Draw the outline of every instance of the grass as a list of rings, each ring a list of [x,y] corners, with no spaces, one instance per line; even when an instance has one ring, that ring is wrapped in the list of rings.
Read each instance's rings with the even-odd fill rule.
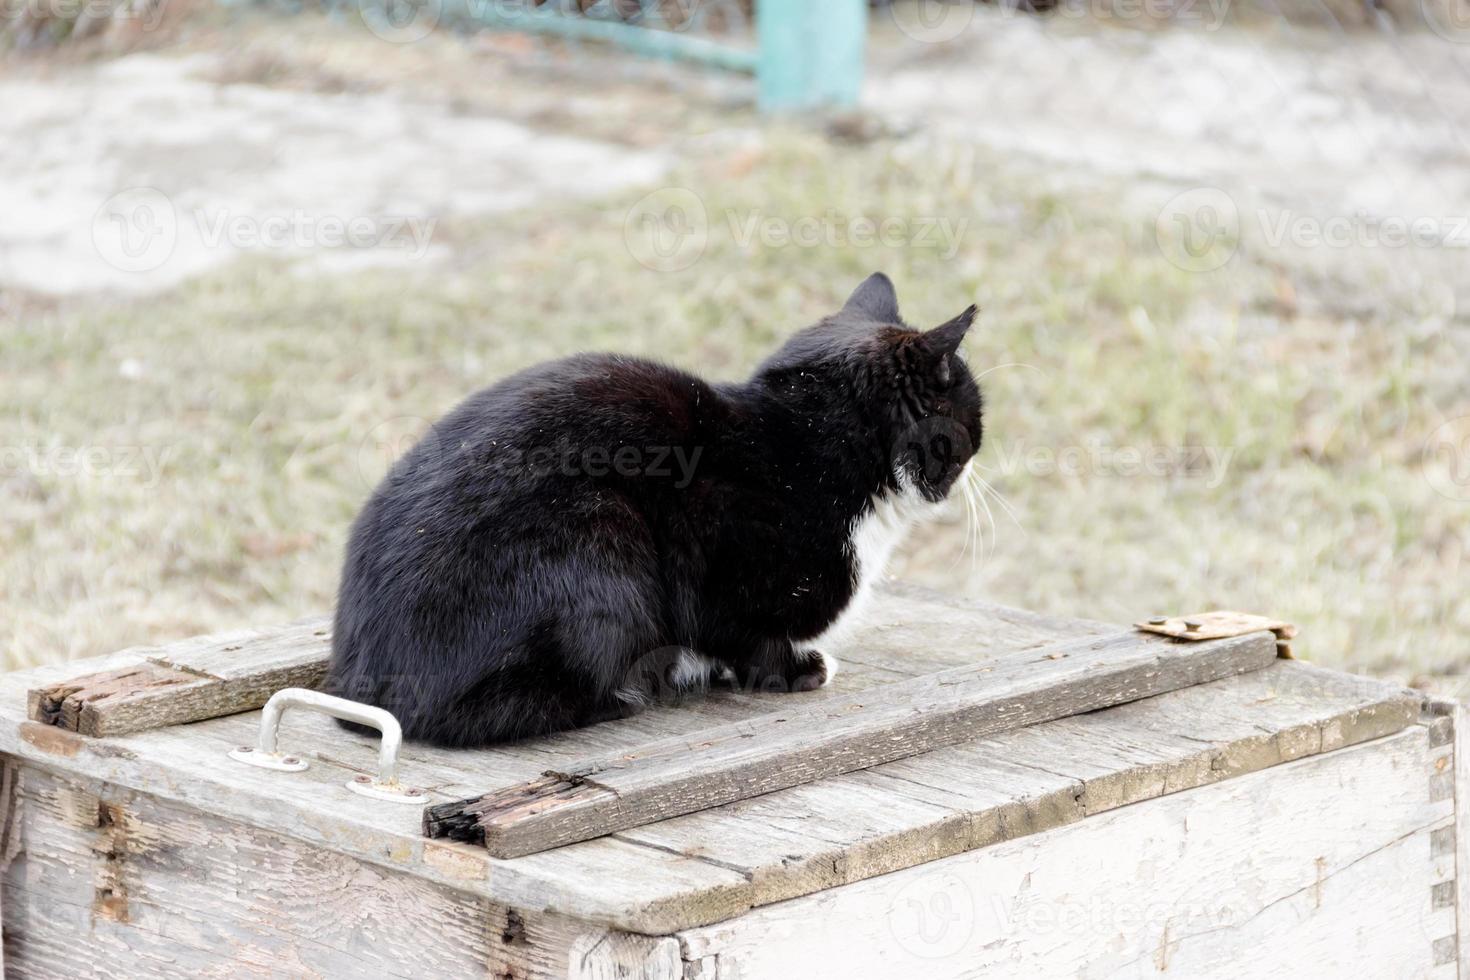
[[[709,217],[708,246],[689,268],[661,273],[639,263],[627,244],[627,217],[647,188],[594,205],[443,225],[458,258],[416,269],[309,278],[275,262],[247,261],[156,298],[47,304],[15,298],[0,323],[0,507],[0,642],[8,668],[87,655],[226,627],[283,620],[330,606],[347,525],[396,446],[471,391],[534,361],[589,348],[656,356],[716,378],[739,377],[793,329],[831,310],[868,271],[889,271],[912,323],[935,324],[976,300],[984,311],[967,349],[989,395],[984,474],[1001,498],[979,546],[971,548],[962,513],[916,536],[892,571],[939,588],[1047,611],[1118,621],[1219,606],[1272,613],[1302,625],[1301,652],[1322,663],[1401,676],[1452,674],[1467,666],[1470,602],[1462,586],[1470,543],[1466,503],[1438,495],[1420,470],[1423,441],[1441,420],[1470,413],[1463,377],[1465,328],[1393,291],[1389,272],[1334,276],[1246,250],[1221,272],[1194,275],[1169,264],[1155,243],[1153,225],[1122,205],[1120,188],[1060,191],[999,161],[917,137],[846,147],[800,131],[768,131],[731,148],[694,149],[669,182],[696,190]],[[953,256],[925,243],[780,245],[738,233],[753,215],[787,222],[831,215],[896,219],[907,235],[940,216],[963,225]],[[1154,454],[1155,472],[1140,472],[1123,449]]]

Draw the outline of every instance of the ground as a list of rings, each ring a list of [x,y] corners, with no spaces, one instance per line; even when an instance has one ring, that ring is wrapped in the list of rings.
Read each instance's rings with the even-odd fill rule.
[[[1060,17],[1046,22],[982,7],[957,36],[921,44],[879,21],[864,112],[838,120],[767,123],[752,114],[742,84],[512,38],[432,36],[413,44],[389,45],[347,21],[203,16],[151,50],[13,58],[0,69],[0,210],[0,506],[0,646],[10,667],[294,617],[330,606],[347,525],[391,456],[465,393],[532,362],[589,347],[656,356],[716,378],[737,378],[792,330],[830,311],[867,272],[888,271],[912,323],[934,324],[976,301],[983,313],[966,351],[987,392],[986,511],[965,510],[915,536],[891,571],[948,591],[1114,622],[1220,606],[1269,613],[1301,624],[1300,652],[1316,661],[1455,691],[1470,662],[1466,564],[1470,557],[1470,310],[1467,50],[1431,35],[1266,30],[1248,25],[1142,31]]]

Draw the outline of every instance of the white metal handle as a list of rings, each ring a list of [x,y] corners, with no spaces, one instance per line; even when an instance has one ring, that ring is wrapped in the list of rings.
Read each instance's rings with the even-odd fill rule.
[[[363,795],[396,802],[427,803],[427,796],[419,789],[401,787],[397,777],[398,755],[402,742],[401,726],[393,715],[384,709],[316,691],[288,687],[273,694],[262,710],[260,727],[256,747],[240,746],[229,753],[231,758],[250,765],[280,771],[300,771],[309,767],[307,761],[297,756],[282,754],[278,749],[279,728],[282,716],[287,708],[304,708],[377,729],[381,734],[378,763],[378,779],[361,774],[346,784],[348,788]]]

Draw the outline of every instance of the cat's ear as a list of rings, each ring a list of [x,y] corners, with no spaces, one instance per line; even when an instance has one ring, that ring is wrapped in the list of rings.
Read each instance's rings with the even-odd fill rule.
[[[952,375],[950,362],[971,326],[978,311],[972,303],[965,311],[949,321],[924,333],[922,337],[922,342],[932,361],[935,379],[942,386],[946,387],[951,383]]]
[[[896,294],[893,284],[883,272],[875,272],[862,282],[847,300],[842,310],[843,314],[856,314],[881,323],[899,323],[900,319]]]

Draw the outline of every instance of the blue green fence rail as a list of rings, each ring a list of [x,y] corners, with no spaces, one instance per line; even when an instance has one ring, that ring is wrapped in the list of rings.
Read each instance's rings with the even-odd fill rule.
[[[869,0],[598,0],[594,4],[585,0],[325,0],[331,6],[356,6],[364,18],[377,17],[386,26],[426,21],[426,9],[434,26],[512,31],[607,44],[641,57],[683,61],[727,71],[755,75],[760,108],[774,112],[856,105],[863,76]]]

